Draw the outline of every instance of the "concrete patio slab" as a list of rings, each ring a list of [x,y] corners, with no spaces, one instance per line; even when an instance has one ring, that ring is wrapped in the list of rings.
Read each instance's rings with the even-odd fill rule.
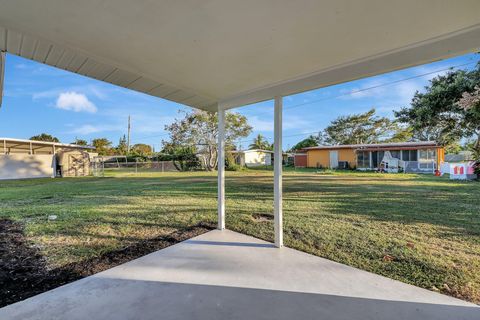
[[[288,248],[275,249],[270,243],[227,230],[221,231],[215,230],[111,269],[0,309],[0,319],[117,319],[343,319],[480,319],[480,308],[476,305],[353,268]]]

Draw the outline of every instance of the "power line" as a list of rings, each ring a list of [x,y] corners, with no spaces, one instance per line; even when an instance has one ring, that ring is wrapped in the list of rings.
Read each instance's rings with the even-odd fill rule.
[[[477,63],[479,61],[473,61],[461,64],[453,66],[446,68],[436,70],[421,74],[384,83],[352,91],[333,96],[320,99],[313,100],[306,102],[294,105],[286,106],[282,109],[288,110],[302,106],[324,101],[336,99],[341,97],[348,96],[359,93],[395,84],[402,82],[411,80],[423,77],[429,75],[445,71],[451,70],[465,66]],[[255,116],[266,114],[272,112],[264,112],[262,113],[256,113]],[[472,60],[473,58],[469,59]]]
[[[286,135],[282,135],[282,138],[286,138],[298,136],[304,136],[308,135],[317,134],[319,133],[318,129],[317,131],[309,132],[298,134]],[[242,140],[235,140],[236,143],[239,143],[252,142],[256,139],[254,138],[250,139]],[[263,136],[264,138],[268,140],[272,140],[272,138],[271,137]]]
[[[339,98],[339,97],[348,96],[370,90],[376,89],[378,88],[395,84],[405,81],[407,81],[419,78],[444,71],[450,70],[464,66],[476,63],[476,60],[471,62],[462,64],[446,68],[433,71],[418,75],[396,80],[390,82],[384,83],[377,85],[356,90],[338,95],[333,97],[326,98],[315,101],[311,101],[304,103],[291,106],[285,107],[285,109],[291,109],[320,101]]]

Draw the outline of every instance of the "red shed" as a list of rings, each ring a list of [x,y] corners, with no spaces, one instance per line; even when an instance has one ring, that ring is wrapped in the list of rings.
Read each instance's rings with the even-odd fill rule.
[[[294,166],[297,167],[307,167],[307,154],[305,153],[296,153],[294,156]]]

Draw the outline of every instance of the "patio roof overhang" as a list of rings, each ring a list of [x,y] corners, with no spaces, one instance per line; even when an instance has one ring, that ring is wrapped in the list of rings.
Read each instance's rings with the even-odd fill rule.
[[[222,109],[231,108],[373,75],[477,50],[480,46],[480,2],[476,0],[438,1],[433,0],[377,1],[373,0],[359,1],[336,0],[324,1],[227,1],[223,0],[197,1],[155,1],[105,0],[100,3],[94,0],[71,1],[55,0],[34,1],[24,0],[0,0],[0,51],[4,51],[90,77],[204,110],[216,111],[219,103]]]

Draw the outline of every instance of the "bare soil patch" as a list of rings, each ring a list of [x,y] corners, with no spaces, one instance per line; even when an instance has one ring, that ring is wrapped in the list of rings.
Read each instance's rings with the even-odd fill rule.
[[[105,270],[196,236],[211,230],[213,226],[206,224],[200,224],[180,229],[172,233],[154,238],[140,241],[133,245],[118,250],[112,251],[94,258],[69,264],[60,268],[50,269],[47,264],[39,249],[29,242],[24,233],[22,224],[8,219],[0,219],[0,307],[5,306],[74,281]]]

